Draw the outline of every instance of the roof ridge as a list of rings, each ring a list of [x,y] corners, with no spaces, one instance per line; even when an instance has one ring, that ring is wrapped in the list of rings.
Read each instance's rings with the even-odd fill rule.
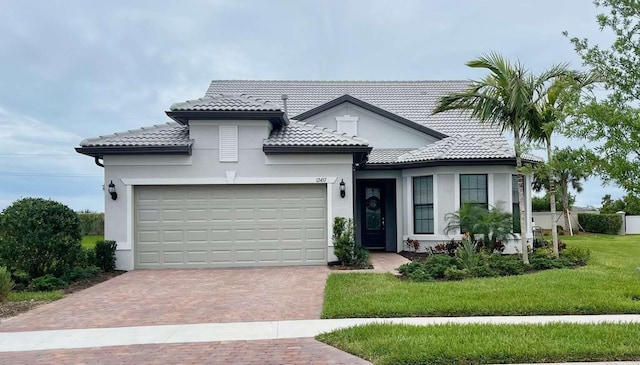
[[[95,141],[107,140],[111,138],[121,137],[126,136],[132,136],[158,130],[161,130],[178,127],[183,128],[187,127],[172,121],[164,123],[160,124],[155,124],[151,126],[141,127],[140,128],[117,132],[105,135],[100,135],[96,137],[83,139],[80,143],[81,146],[88,144]]]
[[[211,81],[211,83],[218,82],[240,82],[245,83],[253,82],[251,83],[260,82],[280,82],[287,83],[285,82],[306,83],[435,83],[458,82],[469,83],[469,80],[455,79],[450,79],[426,80],[428,79],[420,80],[311,80],[289,79],[215,79]]]

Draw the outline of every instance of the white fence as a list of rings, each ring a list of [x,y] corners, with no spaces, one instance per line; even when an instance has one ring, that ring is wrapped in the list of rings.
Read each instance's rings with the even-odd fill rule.
[[[533,220],[535,226],[539,226],[543,229],[552,229],[551,216],[551,212],[533,212]],[[574,232],[577,232],[578,228],[578,220],[577,213],[597,213],[597,211],[577,211],[570,213],[570,221]],[[565,220],[564,213],[560,212],[556,212],[556,225],[562,226],[565,231],[568,231],[568,227],[564,227],[565,225]]]
[[[640,216],[626,216],[625,219],[625,230],[626,234],[640,234]]]

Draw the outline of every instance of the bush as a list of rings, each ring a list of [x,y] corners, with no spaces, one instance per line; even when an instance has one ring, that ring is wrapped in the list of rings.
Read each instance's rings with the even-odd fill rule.
[[[356,245],[354,228],[353,224],[353,220],[342,217],[335,217],[334,221],[333,232],[334,253],[340,261],[342,265],[366,268],[370,267],[370,259],[369,252],[363,247],[359,247]]]
[[[78,216],[74,211],[62,204],[54,201],[37,198],[26,198],[18,200],[4,210],[0,216],[0,263],[14,270],[24,271],[32,277],[37,277],[49,274],[59,275],[67,269],[76,265],[81,248],[81,239]]]
[[[17,270],[10,273],[13,281],[15,284],[14,290],[25,290],[31,281],[31,278],[27,272]]]
[[[581,266],[586,265],[590,257],[590,252],[588,249],[584,249],[575,246],[571,246],[566,248],[560,252],[560,258],[566,259],[568,261],[574,266]]]
[[[95,247],[91,248],[86,248],[82,247],[80,255],[76,265],[84,267],[92,266],[96,266],[98,265],[96,255],[96,251]]]
[[[366,248],[362,247],[358,247],[355,252],[354,265],[354,266],[362,268],[368,268],[371,266],[370,261],[370,254],[368,250]]]
[[[82,213],[77,213],[78,215],[80,225],[81,235],[104,235],[104,213],[90,213],[80,212]]]
[[[586,232],[609,234],[618,234],[619,231],[622,225],[622,216],[615,214],[604,214],[582,213],[578,213],[578,222],[583,227]]]
[[[430,281],[436,279],[441,279],[445,278],[445,271],[452,266],[456,266],[457,263],[455,258],[449,256],[444,254],[438,254],[430,257],[424,261],[413,261],[403,265],[398,268],[399,273],[410,280],[415,281]]]
[[[525,272],[526,266],[518,256],[512,256],[492,255],[488,258],[487,263],[488,267],[493,271],[499,276],[503,276],[520,275]]]
[[[462,244],[456,252],[456,258],[459,265],[462,269],[471,270],[479,265],[481,259],[480,254],[476,250],[476,245],[468,240],[464,240]]]
[[[116,264],[116,256],[115,256],[117,245],[116,241],[110,240],[104,240],[102,241],[98,241],[94,249],[95,251],[95,265],[97,266],[105,272],[110,272],[115,270]],[[86,257],[89,258],[89,255]]]
[[[452,267],[447,268],[444,273],[444,277],[448,280],[462,280],[471,276],[469,270],[465,269],[459,269],[455,266],[450,266]]]
[[[67,287],[67,282],[50,274],[48,274],[43,276],[35,278],[31,282],[28,287],[29,290],[38,291],[51,291],[61,289]]]
[[[0,302],[4,302],[4,301],[8,300],[8,295],[13,289],[15,285],[11,278],[11,274],[9,272],[6,267],[0,267]]]
[[[102,272],[102,270],[95,266],[89,266],[85,267],[77,266],[65,272],[60,278],[65,282],[70,283],[90,278],[95,276]]]

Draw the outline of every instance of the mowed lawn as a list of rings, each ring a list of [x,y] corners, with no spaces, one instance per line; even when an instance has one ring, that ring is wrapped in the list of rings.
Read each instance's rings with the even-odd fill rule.
[[[458,282],[437,282],[417,283],[399,280],[390,274],[373,274],[359,273],[330,275],[327,282],[322,318],[374,317],[449,316],[581,314],[626,313],[640,313],[640,277],[636,269],[640,264],[640,236],[585,235],[572,237],[560,236],[569,246],[574,245],[591,249],[591,260],[587,266],[575,269],[557,269],[510,277],[470,279]]]
[[[82,247],[85,248],[94,248],[96,244],[96,242],[100,241],[104,239],[104,236],[100,235],[87,235],[82,237]]]
[[[386,364],[481,364],[514,363],[635,360],[640,359],[640,324],[560,324],[554,323],[542,325],[487,325],[483,324],[465,325],[410,326],[406,325],[375,324],[349,328],[319,335],[317,339],[345,351],[368,360],[377,365]]]

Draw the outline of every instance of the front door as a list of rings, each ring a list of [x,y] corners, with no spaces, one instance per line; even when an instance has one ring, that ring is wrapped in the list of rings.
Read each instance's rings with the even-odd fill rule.
[[[379,181],[363,181],[360,188],[361,200],[361,215],[362,219],[361,228],[361,237],[363,246],[372,249],[386,249],[386,243],[385,188],[385,184]]]

